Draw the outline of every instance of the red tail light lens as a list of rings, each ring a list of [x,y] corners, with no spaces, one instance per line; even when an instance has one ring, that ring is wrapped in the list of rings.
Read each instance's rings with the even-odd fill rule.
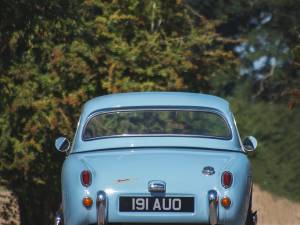
[[[81,179],[82,185],[87,187],[88,186],[91,184],[92,178],[91,174],[89,170],[85,170],[83,171],[82,171],[81,175]]]
[[[221,180],[222,184],[223,187],[227,189],[227,188],[231,187],[233,179],[233,176],[231,172],[227,171],[223,172]]]

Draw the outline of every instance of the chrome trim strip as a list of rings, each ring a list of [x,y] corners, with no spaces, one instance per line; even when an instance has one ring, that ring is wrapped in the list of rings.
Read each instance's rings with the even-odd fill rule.
[[[184,134],[124,134],[120,135],[104,136],[92,138],[87,139],[83,139],[83,141],[89,141],[105,139],[112,138],[137,137],[172,137],[197,138],[206,138],[222,140],[232,140],[230,139],[229,139],[217,136],[201,135],[196,135],[188,134],[190,135]]]
[[[188,149],[196,151],[199,150],[211,151],[210,150],[221,152],[228,152],[240,153],[244,155],[246,155],[247,154],[243,151],[236,149],[226,149],[208,148],[200,147],[182,146],[162,146],[164,147],[158,146],[141,146],[137,147],[117,147],[111,148],[97,149],[81,151],[76,151],[69,154],[82,154],[89,153],[97,151],[114,151],[123,150],[142,149],[162,149],[160,148],[176,150],[179,149]]]
[[[218,195],[216,191],[214,190],[210,190],[209,192],[208,190],[208,194],[209,212],[209,221],[210,225],[216,225],[218,222]]]
[[[105,192],[103,191],[99,191],[97,194],[97,225],[106,225],[107,223],[107,197]]]

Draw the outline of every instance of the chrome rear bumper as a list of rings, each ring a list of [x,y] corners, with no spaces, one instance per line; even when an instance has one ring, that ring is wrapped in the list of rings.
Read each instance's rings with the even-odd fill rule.
[[[218,222],[218,196],[216,191],[214,190],[210,190],[209,192],[208,190],[208,194],[209,212],[209,221],[210,225],[216,225]]]
[[[106,225],[107,223],[108,203],[106,193],[103,191],[99,191],[97,194],[97,225]],[[218,221],[218,195],[216,191],[215,190],[212,190],[208,191],[209,214],[209,224],[212,225],[217,225]],[[62,214],[59,210],[56,214],[55,219],[55,225],[62,225]],[[253,224],[255,225],[257,221],[256,213],[253,213],[252,217],[253,221]]]
[[[97,194],[97,225],[106,225],[107,223],[107,207],[108,205],[106,193],[103,191],[99,191]]]
[[[97,194],[97,225],[106,225],[107,223],[108,203],[106,193],[103,191],[99,191]],[[215,190],[212,190],[208,191],[209,214],[209,221],[210,225],[217,225],[218,221],[218,195],[216,191]]]

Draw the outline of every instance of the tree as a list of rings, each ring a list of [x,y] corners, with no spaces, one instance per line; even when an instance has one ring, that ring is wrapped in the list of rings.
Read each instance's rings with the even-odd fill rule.
[[[221,0],[213,1],[205,0],[203,1],[189,1],[190,5],[200,13],[206,15],[208,18],[221,21],[217,29],[222,35],[232,37],[238,37],[242,40],[240,44],[230,46],[239,56],[241,60],[240,74],[252,82],[251,95],[255,98],[278,102],[282,101],[288,102],[291,109],[299,99],[300,76],[298,72],[299,68],[299,20],[298,12],[300,8],[300,2],[287,0],[249,1],[242,0],[236,1],[227,1]]]
[[[59,205],[60,171],[63,157],[53,151],[54,138],[62,134],[72,137],[80,112],[80,108],[85,101],[95,96],[117,92],[160,90],[180,90],[201,91],[224,94],[229,93],[234,85],[235,69],[238,62],[232,52],[226,50],[226,46],[236,41],[222,36],[216,32],[217,21],[211,20],[194,11],[183,1],[122,1],[118,0],[106,1],[87,0],[82,2],[66,3],[60,1],[48,2],[35,2],[5,1],[1,11],[2,19],[11,14],[15,25],[11,28],[8,20],[1,20],[2,47],[1,54],[3,60],[0,64],[0,87],[1,101],[0,128],[1,132],[0,145],[0,165],[1,177],[5,178],[19,198],[22,215],[22,224],[50,224],[53,214]]]

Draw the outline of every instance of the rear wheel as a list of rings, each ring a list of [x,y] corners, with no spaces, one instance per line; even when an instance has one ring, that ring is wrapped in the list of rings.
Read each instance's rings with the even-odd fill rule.
[[[252,209],[252,190],[251,193],[249,204],[248,212],[246,221],[245,225],[256,225],[257,223],[257,211],[253,212]]]

